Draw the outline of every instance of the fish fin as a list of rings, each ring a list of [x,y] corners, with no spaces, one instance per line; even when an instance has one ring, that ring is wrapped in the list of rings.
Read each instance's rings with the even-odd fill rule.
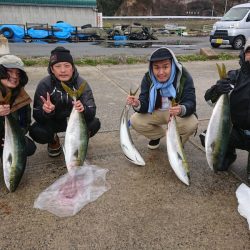
[[[217,69],[220,79],[222,79],[222,70],[219,64],[217,62],[216,65]]]
[[[217,68],[220,79],[224,79],[227,78],[227,74],[225,65],[223,62],[221,67],[220,65],[216,63]]]
[[[84,91],[87,84],[86,80],[85,82],[84,80],[77,91],[76,89],[76,97],[77,99],[81,96]]]
[[[78,149],[74,152],[74,155],[77,159],[79,154]]]
[[[173,107],[178,105],[178,101],[177,103],[175,98],[174,97],[171,101],[172,105],[172,107]]]
[[[9,154],[7,160],[10,164],[11,166],[12,162],[12,156],[13,155]]]
[[[138,88],[134,91],[133,92],[131,87],[130,89],[130,96],[135,96],[137,93],[140,87],[139,85]]]
[[[183,160],[181,154],[180,156],[179,152],[177,152],[178,159],[182,161]]]
[[[227,74],[225,65],[226,64],[222,63],[222,78],[227,78]]]
[[[212,151],[213,152],[215,148],[215,142],[212,142],[210,146]]]
[[[87,83],[86,81],[82,81],[84,82],[80,85],[79,89],[74,91],[75,90],[73,90],[64,83],[61,80],[61,84],[63,88],[69,95],[72,99],[77,100],[81,95],[83,93]]]
[[[3,100],[1,102],[2,105],[6,104],[10,104],[10,101],[12,94],[10,90],[6,95],[7,96],[3,97]]]

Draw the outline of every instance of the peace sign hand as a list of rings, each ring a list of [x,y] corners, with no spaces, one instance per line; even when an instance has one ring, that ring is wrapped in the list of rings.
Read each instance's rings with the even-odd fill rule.
[[[49,93],[47,91],[47,100],[42,96],[40,96],[41,99],[43,103],[43,108],[42,106],[43,110],[47,113],[52,113],[50,112],[54,111],[55,107],[55,104],[54,106],[52,102],[51,102]]]

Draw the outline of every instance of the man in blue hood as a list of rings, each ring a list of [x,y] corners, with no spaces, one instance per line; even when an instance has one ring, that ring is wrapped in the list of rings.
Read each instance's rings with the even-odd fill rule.
[[[228,148],[226,153],[221,171],[226,171],[229,167],[237,158],[236,152],[236,148],[239,149],[250,151],[250,84],[250,40],[247,40],[245,45],[240,54],[240,69],[228,71],[226,79],[218,80],[215,85],[214,85],[206,91],[204,98],[208,103],[212,104],[216,102],[222,94],[229,93],[230,103],[230,107],[231,119],[233,126],[232,131],[230,137]],[[247,177],[250,182],[250,159],[249,157],[248,172]]]
[[[34,97],[33,114],[35,121],[32,125],[30,131],[30,135],[33,139],[35,141],[41,144],[48,144],[48,155],[54,157],[61,154],[61,146],[57,133],[66,131],[67,125],[67,119],[70,115],[73,105],[77,111],[83,113],[89,132],[90,137],[94,136],[100,128],[100,123],[99,119],[95,117],[96,113],[96,107],[92,91],[89,85],[78,73],[69,50],[68,50],[60,46],[52,50],[51,53],[48,69],[49,75],[42,79],[37,86]],[[63,81],[70,89],[75,90],[79,89],[80,86],[84,81],[86,84],[84,91],[79,98],[75,101],[70,97],[61,84]]]
[[[183,144],[187,141],[190,135],[194,134],[198,126],[198,121],[195,114],[196,108],[196,101],[195,90],[192,78],[185,68],[180,64],[172,51],[164,46],[154,51],[149,58],[149,70],[144,76],[141,83],[141,92],[138,99],[134,96],[127,96],[127,104],[132,105],[136,112],[130,118],[131,125],[136,131],[149,139],[148,149],[155,149],[159,147],[161,138],[165,136],[166,131],[162,126],[167,124],[171,116],[176,116],[177,124],[180,136]],[[171,105],[174,103],[178,105]]]

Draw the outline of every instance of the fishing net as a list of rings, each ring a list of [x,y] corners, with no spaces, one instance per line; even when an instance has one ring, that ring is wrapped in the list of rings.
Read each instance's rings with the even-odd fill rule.
[[[60,217],[65,217],[74,215],[81,210],[82,207],[91,202],[94,201],[105,192],[110,189],[110,185],[106,181],[106,174],[108,171],[107,169],[103,169],[93,165],[84,166],[74,169],[69,172],[61,177],[50,186],[42,192],[34,202],[34,207],[39,209],[46,210]]]

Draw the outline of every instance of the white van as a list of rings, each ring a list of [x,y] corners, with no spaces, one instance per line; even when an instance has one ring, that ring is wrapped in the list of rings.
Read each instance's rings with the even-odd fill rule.
[[[245,4],[241,4],[233,7],[221,18],[221,20],[216,22],[213,26],[210,36],[210,42],[212,47],[217,48],[221,45],[231,45],[235,49],[240,49],[244,46],[246,39],[250,37],[250,2]]]

